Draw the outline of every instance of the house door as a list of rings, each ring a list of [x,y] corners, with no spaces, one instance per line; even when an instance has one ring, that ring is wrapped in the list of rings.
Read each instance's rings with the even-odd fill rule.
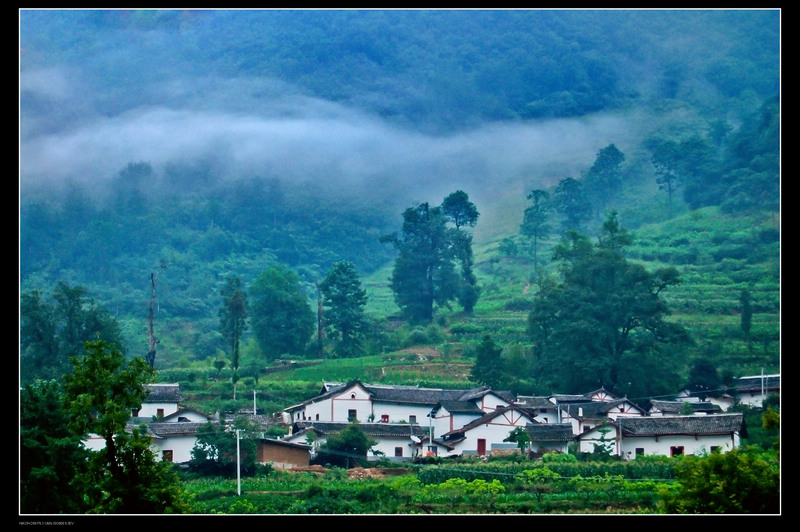
[[[477,442],[477,454],[480,456],[484,456],[486,453],[486,440],[484,439],[478,439]]]

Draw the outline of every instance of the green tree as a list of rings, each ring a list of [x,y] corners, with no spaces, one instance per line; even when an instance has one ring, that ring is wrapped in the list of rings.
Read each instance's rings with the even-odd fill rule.
[[[490,388],[497,388],[501,386],[505,378],[505,372],[502,357],[502,348],[496,345],[491,335],[485,334],[476,349],[476,360],[471,369],[470,375],[471,379]]]
[[[422,203],[406,209],[403,214],[403,222],[401,234],[394,234],[381,237],[381,241],[393,244],[398,252],[391,277],[391,286],[395,300],[406,318],[413,322],[431,322],[434,312],[434,305],[445,306],[458,296],[459,278],[455,272],[452,234],[446,226],[447,218],[443,213],[441,207],[430,207],[428,203]]]
[[[538,246],[540,241],[548,236],[552,229],[549,223],[549,219],[551,206],[549,193],[541,188],[530,192],[527,197],[532,203],[524,210],[523,221],[520,227],[520,233],[532,240],[534,271],[536,271],[538,264]]]
[[[665,371],[671,358],[680,356],[680,349],[690,342],[689,336],[683,328],[665,320],[670,310],[661,296],[663,290],[680,282],[677,271],[673,268],[664,268],[652,273],[624,258],[624,249],[632,237],[617,223],[616,212],[612,212],[605,221],[596,245],[592,247],[587,237],[573,232],[567,234],[556,248],[553,259],[561,261],[560,280],[543,281],[534,299],[534,307],[528,318],[529,331],[534,342],[535,373],[549,377],[551,389],[557,389],[565,393],[583,393],[588,389],[603,387],[612,391],[620,384],[641,395],[655,395],[673,390],[677,385],[675,372]]]
[[[686,456],[676,464],[676,475],[680,484],[677,491],[663,490],[661,504],[666,513],[687,514],[776,514],[780,512],[780,463],[777,456],[777,451],[764,451],[753,447],[733,449],[724,453],[716,451],[704,456]]]
[[[479,217],[479,213],[475,205],[470,201],[467,193],[459,189],[444,198],[441,207],[443,214],[456,226],[452,237],[455,254],[461,265],[461,282],[458,291],[457,299],[466,314],[471,314],[479,298],[480,292],[473,269],[474,260],[472,246],[472,235],[466,232],[462,227],[474,227]]]
[[[20,392],[20,513],[43,514],[83,514],[85,509],[82,495],[86,489],[82,484],[86,477],[89,452],[83,447],[81,435],[69,431],[69,414],[63,399],[63,392],[57,380],[36,380],[25,385]]]
[[[687,382],[687,388],[696,393],[703,399],[710,393],[714,396],[714,392],[719,392],[723,380],[719,377],[716,367],[712,361],[704,357],[695,360],[690,367],[688,384]]]
[[[680,183],[680,161],[681,155],[679,146],[677,142],[672,140],[661,140],[656,145],[652,154],[651,161],[655,169],[656,177],[656,182],[660,190],[667,192],[668,200],[669,216],[672,217],[673,211],[673,196]]]
[[[151,441],[144,427],[127,427],[132,411],[138,411],[147,393],[145,385],[153,378],[154,370],[142,357],[136,357],[128,361],[116,347],[101,340],[86,343],[85,355],[72,357],[73,371],[64,376],[64,399],[69,411],[69,431],[84,438],[90,434],[98,434],[104,440],[105,448],[91,454],[87,465],[88,471],[83,494],[88,513],[152,513],[159,514],[184,512],[187,508],[176,473],[172,469],[172,463],[158,460],[150,447]]]
[[[472,235],[462,231],[456,230],[452,237],[454,250],[461,265],[461,271],[460,282],[457,294],[457,299],[463,310],[467,314],[472,314],[475,306],[480,296],[480,288],[477,283],[477,278],[474,272],[474,259],[472,247]]]
[[[583,184],[579,181],[573,178],[565,178],[560,180],[553,193],[553,198],[556,209],[563,217],[562,225],[564,229],[580,231],[584,225],[592,216],[592,206],[591,202],[587,196]]]
[[[367,293],[363,288],[353,263],[346,261],[335,262],[319,286],[324,311],[323,316],[324,329],[334,345],[334,352],[337,356],[350,357],[360,354],[362,350],[364,335],[370,323],[364,310],[367,303]]]
[[[625,159],[625,155],[612,143],[598,152],[594,163],[585,176],[585,182],[591,196],[597,198],[601,211],[616,199],[622,185],[621,166]]]
[[[365,463],[368,450],[378,443],[375,439],[368,436],[361,427],[358,421],[354,420],[345,428],[328,436],[324,444],[320,446],[319,452],[316,462],[348,467]]]
[[[527,430],[523,427],[515,427],[503,441],[516,443],[521,453],[525,453],[529,446],[531,440],[530,435]]]
[[[245,417],[235,417],[232,427],[228,429],[222,424],[209,422],[199,428],[196,442],[190,453],[189,469],[200,474],[212,476],[236,477],[239,472],[243,475],[248,476],[256,472],[258,464],[257,460],[258,432],[253,424]]]
[[[313,333],[315,318],[307,297],[302,288],[297,273],[280,264],[263,271],[250,286],[251,308],[250,323],[262,351],[268,360],[275,360],[286,354],[302,354]]]
[[[470,201],[467,193],[461,190],[458,190],[445,197],[441,206],[444,215],[459,229],[463,226],[475,227],[479,217],[479,213],[475,205]]]
[[[225,287],[221,290],[222,304],[218,314],[220,321],[220,331],[230,349],[231,365],[234,372],[238,370],[240,363],[240,342],[243,334],[247,327],[248,303],[246,294],[242,288],[241,280],[238,276],[232,275],[227,278]]]
[[[34,290],[22,294],[20,300],[20,376],[22,382],[31,382],[36,379],[60,379],[64,373],[70,371],[70,357],[78,355],[84,351],[84,342],[99,338],[116,345],[122,345],[122,333],[118,322],[105,310],[99,307],[92,298],[87,297],[88,291],[82,286],[71,287],[65,283],[59,282],[54,289],[51,300],[46,300],[39,290]]]

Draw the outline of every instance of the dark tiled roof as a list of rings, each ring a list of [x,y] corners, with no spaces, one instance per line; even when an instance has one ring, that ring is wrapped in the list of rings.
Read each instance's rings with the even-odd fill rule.
[[[735,387],[738,392],[760,392],[762,388],[762,382],[765,389],[769,391],[780,391],[780,375],[760,375],[756,376],[741,377],[735,382]]]
[[[616,408],[623,403],[627,403],[632,405],[634,409],[642,410],[626,399],[618,399],[613,401],[592,401],[580,403],[569,403],[567,411],[570,416],[579,419],[598,419],[605,418],[610,411]],[[639,412],[644,416],[645,411]]]
[[[434,405],[442,401],[461,401],[478,399],[491,390],[484,388],[447,390],[449,389],[423,388],[408,386],[386,386],[364,385],[365,389],[369,391],[374,401],[411,404],[424,405]]]
[[[148,430],[154,437],[163,438],[173,436],[185,436],[196,435],[201,427],[206,426],[208,422],[165,422],[154,422],[147,425]]]
[[[705,401],[689,402],[675,401],[651,400],[650,402],[651,406],[665,413],[680,413],[686,404],[690,405],[694,413],[721,413],[722,409],[718,405]]]
[[[584,394],[579,395],[571,394],[553,394],[551,397],[556,400],[557,403],[581,403],[587,401],[587,396]]]
[[[554,424],[540,423],[531,423],[526,426],[526,430],[530,436],[532,442],[548,442],[557,441],[566,442],[574,439],[573,429],[571,424],[567,423]]]
[[[624,417],[617,418],[616,422],[621,427],[623,436],[652,436],[675,435],[715,435],[728,434],[740,431],[743,423],[743,414],[739,413],[723,414],[697,416],[693,415],[686,416]]]
[[[296,442],[290,442],[277,439],[267,438],[261,438],[260,443],[267,445],[275,445],[287,447],[291,447],[300,449],[309,450],[312,448],[310,445],[302,443]]]
[[[175,383],[176,384],[149,384],[145,386],[149,391],[148,395],[143,402],[148,403],[164,402],[165,403],[177,403],[181,401],[180,388],[179,384]]]
[[[359,423],[359,426],[366,435],[378,437],[409,437],[413,435],[419,438],[426,436],[425,432],[419,425],[415,425],[394,423]],[[305,421],[298,421],[293,424],[292,434],[305,430],[313,430],[323,435],[327,435],[338,432],[348,427],[350,423],[344,422],[327,422]]]
[[[528,407],[540,409],[555,409],[556,405],[547,397],[543,396],[518,396],[517,400],[519,405],[520,404]]]
[[[488,413],[481,417],[472,421],[466,425],[458,429],[449,432],[442,435],[442,437],[455,435],[463,433],[475,427],[488,422],[497,417],[513,410],[519,412],[528,418],[529,422],[537,422],[534,420],[536,413],[535,409],[517,405],[513,405],[506,407],[497,409]]]
[[[440,401],[438,405],[445,409],[447,411],[454,414],[472,414],[483,415],[483,411],[474,403],[469,401]],[[439,407],[434,409],[438,411]]]
[[[404,386],[374,385],[364,384],[357,380],[353,380],[346,383],[338,383],[326,382],[323,388],[323,393],[299,404],[285,409],[289,411],[299,409],[306,405],[315,403],[335,395],[356,385],[360,386],[369,393],[373,401],[389,403],[433,406],[442,401],[475,400],[491,392],[512,403],[512,399],[508,392],[495,392],[485,387],[481,387],[469,389],[451,389],[423,388],[416,386]]]

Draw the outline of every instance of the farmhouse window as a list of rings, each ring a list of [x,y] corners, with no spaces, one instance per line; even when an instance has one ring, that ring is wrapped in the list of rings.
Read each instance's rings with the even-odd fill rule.
[[[355,409],[351,409],[349,410],[348,411],[348,421],[352,421],[357,419],[357,412]]]
[[[670,456],[680,456],[684,454],[684,447],[682,446],[671,446],[670,449]]]
[[[173,451],[171,450],[163,450],[162,453],[162,461],[169,462],[173,462]]]
[[[412,424],[416,424],[417,422],[417,420],[416,415],[410,415],[409,418],[409,423]]]
[[[642,456],[645,454],[644,449],[644,448],[639,447],[635,449],[635,454],[638,456]]]
[[[394,454],[395,457],[403,457],[403,448],[401,447],[395,447]]]
[[[138,409],[132,409],[132,417],[136,418],[136,416],[137,418],[139,413]]]
[[[390,422],[389,421],[389,415],[387,414],[382,414],[381,417],[381,422],[386,423]]]
[[[164,415],[164,409],[162,408],[158,408],[156,413],[157,417],[163,417]]]

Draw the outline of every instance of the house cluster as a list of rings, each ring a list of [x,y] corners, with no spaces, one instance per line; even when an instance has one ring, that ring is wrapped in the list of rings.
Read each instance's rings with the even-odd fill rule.
[[[290,428],[289,434],[279,439],[263,438],[259,440],[257,461],[282,468],[308,465],[330,435],[344,429],[354,420],[375,443],[367,459],[375,460],[382,458],[401,462],[424,456],[488,456],[520,451],[518,443],[508,440],[513,431],[527,433],[526,451],[537,456],[551,451],[567,452],[572,444],[581,452],[591,453],[600,450],[628,459],[644,455],[666,455],[697,454],[718,449],[723,452],[738,447],[743,426],[743,414],[726,412],[731,405],[737,403],[760,406],[769,394],[780,394],[780,375],[740,377],[733,396],[704,393],[700,396],[682,390],[674,400],[649,400],[644,406],[601,389],[579,395],[517,396],[483,387],[464,389],[446,389],[366,384],[356,380],[345,383],[326,382],[314,397],[285,409],[280,415],[282,423]],[[149,393],[140,410],[132,413],[131,425],[146,425],[155,452],[164,460],[180,463],[189,462],[201,425],[221,422],[218,416],[210,416],[182,406],[179,384],[150,384]],[[264,428],[276,422],[272,416],[257,415],[255,410],[247,415]],[[86,440],[87,447],[97,450],[104,446],[102,439],[91,437]]]
[[[375,456],[401,461],[421,456],[485,456],[519,451],[518,443],[508,440],[511,433],[519,428],[528,435],[526,449],[535,455],[555,451],[566,452],[573,443],[581,453],[600,450],[629,459],[642,455],[666,455],[695,454],[716,450],[726,451],[738,447],[743,426],[742,413],[725,413],[720,406],[701,398],[687,396],[675,401],[652,401],[645,407],[601,389],[581,395],[517,396],[483,387],[453,390],[400,386],[370,385],[356,380],[345,383],[325,383],[317,396],[284,410],[285,421],[291,425],[291,433],[282,440],[295,443],[312,442],[312,452],[322,444],[330,434],[343,429],[355,419],[366,434],[379,442],[371,449]]]

